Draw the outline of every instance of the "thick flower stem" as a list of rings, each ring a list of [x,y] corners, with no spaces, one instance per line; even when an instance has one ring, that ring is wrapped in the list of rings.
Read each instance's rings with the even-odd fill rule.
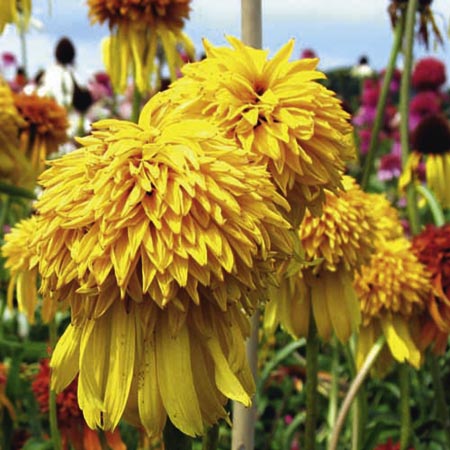
[[[413,60],[413,47],[415,31],[416,12],[418,5],[418,0],[409,0],[407,8],[405,29],[404,46],[404,65],[401,80],[400,88],[399,109],[401,121],[400,124],[400,136],[402,156],[402,166],[405,168],[409,157],[409,106],[411,83],[411,75]],[[418,216],[416,193],[413,183],[407,186],[407,211],[412,234],[416,234],[420,231],[419,214]]]
[[[446,401],[445,400],[445,392],[443,387],[441,373],[438,359],[435,354],[430,353],[429,358],[434,388],[435,398],[438,416],[439,420],[441,421],[446,443],[444,450],[450,450],[450,417]]]
[[[361,186],[363,190],[367,190],[373,168],[376,152],[378,145],[379,135],[383,122],[386,103],[390,85],[396,65],[397,58],[401,45],[404,29],[404,18],[403,14],[397,22],[394,35],[394,40],[383,80],[383,82],[377,106],[375,120],[372,129],[368,152],[366,156],[361,182]]]
[[[256,407],[255,398],[252,398],[252,407],[246,408],[240,403],[234,402],[233,409],[232,450],[254,450],[254,438],[256,422]],[[257,48],[261,48],[262,44],[262,0],[241,0],[241,37],[244,44]],[[246,344],[247,356],[252,373],[256,381],[257,375],[258,349],[258,337],[260,317],[260,313],[257,309],[251,320],[251,334]]]
[[[385,342],[384,336],[381,336],[372,347],[367,356],[361,368],[354,379],[344,400],[340,410],[338,416],[334,429],[333,429],[328,450],[336,450],[338,447],[339,436],[349,410],[358,393],[361,386],[383,347]]]
[[[320,343],[315,324],[312,316],[310,320],[310,326],[306,346],[306,416],[304,450],[315,450],[316,438],[317,406],[318,365],[319,344]]]
[[[411,437],[411,421],[409,401],[410,399],[410,386],[409,369],[408,364],[404,363],[399,366],[399,376],[400,398],[400,415],[401,413],[400,422],[401,420],[400,429],[400,450],[407,450],[410,443]]]
[[[331,382],[329,398],[328,407],[328,417],[327,415],[328,426],[330,430],[333,429],[337,417],[338,405],[339,383],[339,348],[338,343],[336,337],[334,337],[331,344],[332,357],[331,364]],[[330,443],[330,439],[331,435],[329,433],[328,442],[328,446]]]
[[[167,420],[163,433],[164,445],[165,450],[192,450],[192,439],[188,436],[184,434],[174,426],[170,420]]]
[[[49,417],[51,438],[53,443],[53,450],[61,450],[61,438],[59,430],[57,416],[56,393],[55,391],[50,389],[49,396]],[[50,346],[53,352],[58,338],[57,333],[57,328],[55,318],[49,324],[49,330]]]
[[[233,403],[233,419],[232,442],[232,450],[254,450],[254,438],[256,422],[256,404],[253,397],[252,402],[252,406],[246,407],[240,403],[236,402]],[[251,320],[251,334],[246,343],[247,356],[252,373],[255,379],[257,378],[257,365],[258,343],[258,335],[260,319],[260,313],[257,309]]]

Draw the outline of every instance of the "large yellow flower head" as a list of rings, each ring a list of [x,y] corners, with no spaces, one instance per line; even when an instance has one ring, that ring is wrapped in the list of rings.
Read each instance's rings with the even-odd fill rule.
[[[413,325],[418,313],[424,308],[426,299],[429,295],[431,290],[430,277],[424,265],[421,264],[412,250],[411,243],[404,237],[391,240],[382,239],[377,241],[377,249],[369,264],[362,267],[360,273],[356,274],[354,285],[361,303],[362,325],[358,338],[357,355],[357,364],[361,365],[372,346],[381,334],[385,335],[391,356],[399,362],[407,361],[415,367],[419,366],[421,362],[421,354],[414,341]]]
[[[39,174],[44,170],[47,156],[52,153],[57,152],[60,145],[64,143],[68,140],[67,132],[69,125],[66,109],[56,103],[54,99],[31,94],[20,93],[14,95],[14,103],[25,122],[20,131],[21,147],[22,151],[27,157],[36,173]]]
[[[25,126],[25,122],[17,110],[14,103],[13,95],[7,83],[0,77],[0,180],[16,186],[27,187],[32,188],[34,179],[31,175],[32,170],[30,165],[26,158],[20,153],[19,128]]]
[[[354,157],[354,148],[351,137],[352,129],[349,123],[349,115],[343,110],[340,102],[333,93],[318,82],[326,76],[316,69],[318,59],[305,59],[289,62],[295,41],[290,41],[270,59],[267,51],[256,49],[245,45],[236,38],[227,37],[232,47],[215,47],[204,39],[204,44],[207,57],[202,61],[186,65],[182,70],[184,76],[174,83],[166,94],[173,101],[190,101],[189,111],[214,118],[230,137],[235,138],[242,147],[267,164],[274,181],[293,206],[292,214],[298,225],[306,206],[318,214],[325,199],[324,189],[336,192],[340,186],[345,163]]]
[[[31,0],[3,0],[0,10],[0,34],[3,33],[6,24],[11,23],[20,23],[21,26],[27,26],[29,19],[31,15],[31,9],[32,5]]]
[[[177,69],[183,64],[177,48],[181,44],[193,59],[194,54],[193,44],[182,30],[185,22],[189,17],[191,0],[88,0],[89,14],[92,22],[107,23],[112,33],[109,39],[105,41],[103,50],[104,61],[113,85],[119,92],[123,92],[126,88],[130,70],[134,70],[135,81],[140,91],[146,93],[149,89],[151,76],[154,72],[158,46],[162,45],[173,81],[177,76]]]
[[[253,383],[245,356],[244,339],[249,330],[248,313],[257,306],[258,295],[252,294],[264,288],[272,267],[272,248],[290,252],[289,226],[278,210],[289,207],[276,190],[264,166],[249,160],[246,153],[224,137],[215,126],[206,121],[180,120],[168,108],[154,111],[151,101],[142,113],[139,124],[115,120],[98,121],[92,134],[79,140],[83,147],[51,163],[51,167],[40,178],[45,191],[36,206],[42,221],[39,256],[42,295],[55,302],[69,298],[72,312],[72,323],[59,342],[52,359],[54,387],[59,391],[79,373],[79,401],[87,422],[92,427],[114,428],[122,416],[144,427],[151,435],[161,432],[167,414],[176,427],[190,435],[202,434],[204,427],[227,415],[223,407],[228,397],[249,404]]]
[[[375,230],[375,218],[372,213],[373,203],[368,201],[368,195],[363,192],[351,177],[345,176],[344,181],[345,192],[337,196],[331,192],[327,192],[322,216],[316,217],[307,211],[299,229],[300,240],[305,254],[306,264],[291,262],[281,269],[280,289],[273,291],[272,299],[266,307],[265,322],[266,329],[272,329],[279,323],[290,333],[296,337],[307,336],[311,307],[319,335],[327,341],[334,331],[340,341],[345,342],[360,324],[360,313],[358,301],[352,285],[354,272],[359,269],[362,264],[367,263],[374,250]],[[296,265],[299,270],[295,272]]]

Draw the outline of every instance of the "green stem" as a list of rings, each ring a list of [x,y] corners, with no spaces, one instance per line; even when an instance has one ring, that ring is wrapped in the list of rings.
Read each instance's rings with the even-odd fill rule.
[[[331,344],[332,357],[331,364],[331,382],[329,398],[328,407],[328,414],[327,419],[329,430],[333,429],[337,416],[338,406],[339,384],[339,352],[338,343],[336,337],[334,337]],[[331,435],[329,433],[328,438],[328,446],[330,443],[330,439]]]
[[[434,387],[434,391],[436,404],[438,415],[438,420],[440,420],[442,424],[442,428],[444,431],[446,446],[444,450],[450,450],[450,417],[447,405],[445,398],[446,398],[445,391],[443,387],[441,373],[438,358],[433,353],[429,353],[429,358],[431,367],[431,371]]]
[[[377,358],[385,343],[385,339],[382,335],[372,347],[359,371],[354,379],[344,400],[338,415],[334,429],[333,428],[328,450],[336,450],[338,445],[339,436],[349,410],[361,386]]]
[[[34,200],[36,197],[34,193],[26,189],[16,186],[1,182],[0,183],[0,193],[9,194],[7,195],[21,197]]]
[[[139,90],[137,86],[135,84],[133,94],[131,119],[131,121],[136,123],[138,122],[141,108],[142,95]]]
[[[56,393],[55,391],[50,389],[49,398],[49,417],[51,438],[53,443],[53,450],[61,450],[61,438],[59,430],[57,416]],[[54,318],[49,324],[49,330],[50,346],[53,352],[57,341],[57,333],[56,322]]]
[[[219,434],[220,428],[219,424],[216,424],[209,428],[202,441],[202,450],[216,450],[218,446],[219,438]]]
[[[417,192],[424,197],[427,202],[429,208],[433,217],[434,224],[439,227],[444,225],[446,221],[445,217],[440,204],[437,200],[433,193],[428,188],[421,184],[417,184],[415,187]]]
[[[317,406],[318,365],[319,344],[320,343],[313,317],[311,316],[308,336],[306,344],[306,408],[305,441],[304,450],[315,450],[316,438]]]
[[[165,450],[192,450],[192,441],[190,437],[184,434],[174,426],[170,420],[167,420],[166,426],[165,426],[163,434],[164,442],[164,446]]]
[[[410,399],[410,391],[409,368],[406,363],[402,363],[399,368],[399,376],[400,398],[400,450],[407,450],[410,443],[411,437],[411,421],[409,401]]]
[[[404,65],[402,74],[400,87],[399,110],[401,119],[400,126],[400,136],[402,155],[402,166],[405,168],[409,157],[409,106],[411,83],[411,75],[413,60],[413,47],[415,32],[416,13],[418,5],[418,0],[409,0],[406,13],[406,18],[404,44]],[[411,182],[407,187],[406,196],[407,194],[407,211],[412,234],[417,234],[420,230],[420,223],[417,206],[416,192],[414,186]]]
[[[396,65],[397,57],[400,50],[404,29],[404,20],[403,15],[398,21],[395,29],[394,38],[389,59],[384,77],[379,99],[377,105],[375,120],[372,129],[368,152],[366,156],[361,183],[362,190],[367,190],[370,178],[373,168],[376,151],[378,147],[378,141],[379,135],[384,119],[384,113],[390,85]]]

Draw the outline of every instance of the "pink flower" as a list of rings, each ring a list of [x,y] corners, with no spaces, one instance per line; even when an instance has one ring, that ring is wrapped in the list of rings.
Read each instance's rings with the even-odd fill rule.
[[[412,84],[415,89],[420,90],[437,90],[446,82],[446,71],[445,64],[439,59],[432,57],[426,57],[419,60],[414,67],[412,75]]]

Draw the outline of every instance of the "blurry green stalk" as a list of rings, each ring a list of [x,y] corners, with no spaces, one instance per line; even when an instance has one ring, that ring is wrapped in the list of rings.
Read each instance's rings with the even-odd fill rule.
[[[49,393],[49,412],[50,432],[54,450],[61,450],[61,438],[59,430],[57,416],[56,393],[54,390],[51,390],[49,385],[50,392]],[[57,336],[57,330],[56,321],[54,318],[49,324],[49,328],[50,346],[53,352],[56,345],[58,337]]]
[[[401,120],[400,125],[400,137],[402,156],[402,167],[405,168],[409,157],[409,111],[411,80],[411,76],[413,61],[413,48],[415,33],[416,14],[418,6],[418,0],[409,0],[407,5],[404,42],[404,61],[400,87],[399,110]],[[411,427],[411,421],[409,404],[410,388],[410,384],[408,368],[407,364],[401,364],[399,373],[400,381],[400,412],[401,416],[400,439],[400,450],[405,450],[409,447],[412,432]],[[420,233],[420,221],[418,213],[415,187],[412,182],[406,187],[407,205],[407,212],[409,220],[411,232],[414,235]]]
[[[139,119],[140,111],[141,109],[142,95],[135,83],[133,94],[132,105],[131,121],[137,123]]]
[[[368,152],[366,156],[361,182],[361,186],[363,190],[367,190],[372,172],[379,139],[379,135],[384,119],[384,114],[391,81],[396,65],[397,57],[401,47],[405,24],[404,16],[402,15],[400,19],[397,22],[394,33],[394,40],[384,76],[381,90],[377,105],[375,120],[372,129]]]
[[[318,361],[319,345],[320,343],[313,316],[311,313],[308,337],[306,344],[306,414],[305,433],[304,450],[315,450],[316,436],[317,408],[317,396],[318,374]]]
[[[332,431],[330,442],[327,450],[336,450],[338,447],[339,437],[349,410],[353,403],[365,379],[376,360],[385,343],[385,339],[382,335],[372,347],[367,355],[365,360],[357,374],[354,378],[340,409],[335,425]]]
[[[401,121],[400,124],[400,137],[402,156],[402,166],[405,167],[409,158],[409,108],[411,84],[411,76],[413,61],[413,47],[415,32],[416,13],[418,5],[418,0],[409,0],[406,15],[406,19],[404,43],[404,65],[401,80],[400,88],[399,109]],[[414,235],[420,233],[420,224],[417,207],[416,192],[412,182],[407,187],[407,211],[412,234]]]

